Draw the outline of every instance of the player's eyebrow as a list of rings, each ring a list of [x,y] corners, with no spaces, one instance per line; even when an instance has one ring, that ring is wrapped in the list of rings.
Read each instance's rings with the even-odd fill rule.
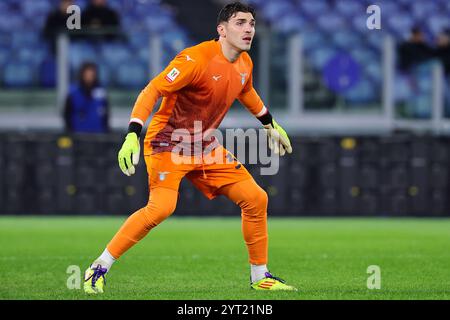
[[[247,22],[247,19],[243,18],[235,19],[239,22]],[[251,19],[250,22],[255,22],[255,19]]]

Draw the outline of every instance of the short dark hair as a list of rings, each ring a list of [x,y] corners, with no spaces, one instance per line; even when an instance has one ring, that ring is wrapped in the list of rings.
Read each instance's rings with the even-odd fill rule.
[[[94,71],[96,76],[96,78],[94,82],[94,85],[97,86],[99,81],[98,76],[99,78],[98,71],[98,67],[96,63],[89,61],[85,61],[81,66],[79,70],[79,74],[78,75],[80,83],[83,83],[84,75],[86,71],[90,69]]]
[[[247,5],[237,1],[226,5],[222,8],[218,15],[217,21],[217,25],[218,25],[223,22],[228,22],[231,17],[238,12],[251,13],[255,19],[256,17],[254,8],[249,5]]]
[[[414,25],[411,30],[411,34],[417,34],[422,33],[422,28],[418,25]]]

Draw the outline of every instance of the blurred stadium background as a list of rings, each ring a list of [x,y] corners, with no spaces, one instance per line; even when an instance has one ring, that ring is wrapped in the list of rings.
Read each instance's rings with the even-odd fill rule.
[[[412,27],[420,24],[428,42],[433,43],[437,34],[450,26],[450,2],[446,0],[425,1],[325,0],[288,0],[274,1],[248,0],[257,10],[257,34],[251,53],[255,65],[254,84],[265,102],[290,134],[294,144],[294,154],[281,159],[279,175],[260,177],[257,164],[248,166],[270,197],[270,215],[275,216],[449,216],[449,142],[450,122],[449,79],[441,62],[434,58],[418,64],[406,72],[398,68],[397,46],[408,38]],[[41,35],[46,17],[60,1],[40,0],[1,0],[0,5],[0,168],[0,214],[102,214],[127,215],[147,202],[147,174],[142,160],[137,175],[130,178],[123,176],[116,163],[116,156],[125,132],[130,111],[140,90],[183,48],[214,37],[216,16],[224,1],[207,0],[186,2],[179,0],[108,0],[107,4],[120,13],[121,22],[120,31],[112,30],[107,33],[120,32],[119,40],[99,40],[96,36],[80,39],[70,34],[62,34],[58,39],[55,54]],[[85,61],[93,61],[99,66],[101,83],[107,90],[111,108],[110,122],[111,132],[106,134],[66,134],[61,107],[70,84],[75,81],[78,69]],[[235,206],[224,199],[208,201],[188,183],[183,182],[176,215],[228,215],[237,213]],[[237,103],[224,121],[222,128],[256,127],[260,124]],[[381,30],[368,30],[366,7],[375,3],[381,7]],[[88,0],[75,0],[83,11]]]

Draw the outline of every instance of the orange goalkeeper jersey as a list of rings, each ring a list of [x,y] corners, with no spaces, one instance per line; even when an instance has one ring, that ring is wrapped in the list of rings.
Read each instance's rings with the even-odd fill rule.
[[[143,125],[147,119],[157,99],[162,95],[163,99],[159,109],[155,114],[148,128],[144,142],[144,155],[166,151],[172,151],[173,147],[185,139],[198,144],[198,140],[207,130],[216,129],[220,124],[235,99],[239,99],[249,111],[258,117],[266,113],[266,109],[252,85],[252,70],[253,66],[250,56],[245,52],[241,54],[236,61],[231,62],[223,55],[220,42],[215,40],[210,40],[186,49],[179,53],[171,62],[166,69],[153,79],[140,94],[136,102],[131,115],[131,120]],[[201,141],[200,146],[204,149],[212,141],[205,141]]]

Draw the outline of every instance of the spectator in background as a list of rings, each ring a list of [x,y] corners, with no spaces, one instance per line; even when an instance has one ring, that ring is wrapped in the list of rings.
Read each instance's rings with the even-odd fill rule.
[[[53,11],[47,16],[43,31],[43,36],[48,41],[51,50],[54,54],[56,51],[56,43],[57,37],[60,32],[68,32],[66,24],[68,18],[71,15],[67,13],[67,8],[74,3],[72,0],[60,0],[58,8]]]
[[[87,28],[91,30],[98,30],[111,31],[112,34],[107,37],[108,40],[118,37],[113,34],[120,31],[120,19],[118,14],[111,8],[107,6],[107,0],[91,0],[89,4],[82,13],[81,19],[82,23],[82,26]]]
[[[433,58],[433,49],[425,42],[425,38],[423,33],[420,27],[414,27],[411,31],[411,35],[409,39],[405,42],[401,43],[398,49],[399,67],[402,71],[407,71],[411,68],[423,62],[425,62]]]
[[[442,63],[444,67],[446,77],[450,75],[450,29],[446,29],[437,36],[436,47],[436,56]]]
[[[67,96],[64,111],[64,118],[67,131],[75,133],[105,133],[109,131],[109,126],[108,122],[109,116],[109,105],[104,88],[99,86],[97,67],[94,63],[87,62],[82,65],[79,75],[79,84],[73,86]]]

